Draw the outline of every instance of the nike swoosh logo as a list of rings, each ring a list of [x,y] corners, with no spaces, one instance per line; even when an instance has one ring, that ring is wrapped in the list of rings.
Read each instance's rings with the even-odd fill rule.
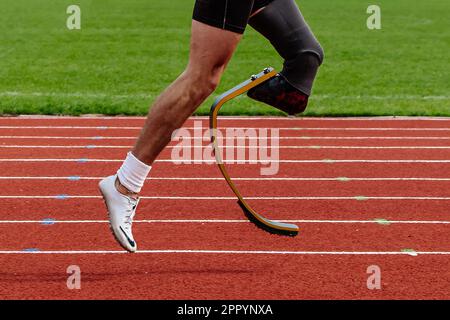
[[[135,247],[135,242],[130,239],[126,233],[122,228],[120,225],[120,229],[126,238],[129,243],[132,247]]]

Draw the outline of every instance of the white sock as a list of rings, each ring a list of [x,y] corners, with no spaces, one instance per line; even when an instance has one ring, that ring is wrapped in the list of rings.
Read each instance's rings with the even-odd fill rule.
[[[148,175],[150,171],[151,167],[142,162],[138,159],[129,151],[125,160],[120,168],[117,172],[118,178],[121,184],[129,190],[135,193],[139,193],[141,190]]]

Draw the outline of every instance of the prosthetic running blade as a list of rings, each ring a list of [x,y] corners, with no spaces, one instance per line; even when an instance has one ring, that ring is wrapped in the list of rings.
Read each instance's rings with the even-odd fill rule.
[[[278,73],[272,68],[266,68],[261,73],[254,75],[248,80],[240,84],[226,92],[217,98],[211,108],[210,113],[210,126],[211,140],[213,145],[215,157],[219,168],[226,181],[237,197],[239,205],[244,212],[248,219],[260,228],[270,233],[274,234],[290,236],[297,236],[299,229],[297,225],[270,220],[253,210],[245,200],[231,179],[223,163],[217,139],[217,118],[219,111],[224,104],[234,98],[242,94],[275,76]]]

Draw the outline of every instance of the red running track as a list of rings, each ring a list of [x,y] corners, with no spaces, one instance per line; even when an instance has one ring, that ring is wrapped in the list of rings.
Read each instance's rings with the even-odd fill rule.
[[[280,145],[292,147],[280,149],[280,159],[294,161],[279,163],[279,173],[273,176],[260,176],[261,165],[229,165],[233,177],[253,179],[236,181],[246,197],[262,197],[250,201],[255,208],[273,219],[300,221],[300,235],[293,239],[266,234],[247,222],[215,166],[210,164],[175,165],[169,161],[155,163],[151,178],[145,186],[134,229],[141,254],[125,254],[110,235],[102,202],[96,190],[99,178],[114,173],[128,149],[116,146],[131,146],[144,118],[17,117],[0,119],[0,213],[0,240],[0,297],[6,299],[266,299],[448,299],[450,250],[450,162],[450,119],[345,119],[225,118],[219,124],[229,127],[280,128]],[[82,290],[68,290],[66,268],[77,264],[81,270]],[[367,267],[377,265],[381,270],[381,290],[368,290],[367,285]],[[195,121],[208,122],[205,118],[189,119],[185,127],[192,127]],[[159,158],[170,160],[172,149],[167,148]],[[115,162],[76,161],[80,159],[109,159]],[[41,148],[37,146],[72,146],[72,148]],[[92,145],[117,147],[92,149]],[[100,137],[125,137],[120,139],[95,138]]]

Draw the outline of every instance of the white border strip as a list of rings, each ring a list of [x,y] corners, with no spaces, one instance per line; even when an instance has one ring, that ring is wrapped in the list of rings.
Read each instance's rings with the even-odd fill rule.
[[[322,146],[308,145],[306,146],[278,146],[275,148],[284,149],[315,149],[313,150],[322,149],[377,149],[375,150],[389,149],[450,149],[450,146]],[[127,146],[119,145],[0,145],[0,149],[72,149],[132,149],[132,145]],[[222,149],[226,149],[230,148],[237,149],[272,149],[272,146],[255,146],[255,147],[247,145],[243,146],[236,146],[218,146]],[[210,148],[210,145],[204,145],[200,146],[191,146],[187,149],[203,149]],[[182,149],[183,147],[171,145],[167,145],[166,149],[172,149],[176,147]]]
[[[335,181],[339,182],[360,181],[450,181],[450,178],[417,177],[362,177],[358,178],[340,177],[323,178],[315,177],[279,178],[275,177],[263,178],[253,177],[245,178],[232,178],[237,181]],[[69,180],[73,181],[88,180],[100,180],[106,177],[94,177],[72,176],[0,176],[0,180]],[[223,181],[225,178],[203,177],[149,177],[145,180],[164,181]]]
[[[308,146],[279,146],[276,148],[285,149],[450,149],[450,146],[325,146],[306,145]],[[21,149],[21,148],[34,149],[43,149],[41,148],[50,149],[132,149],[131,145],[127,146],[119,145],[0,145],[0,148]],[[253,149],[257,149],[274,148],[271,146],[258,146],[254,147],[246,145],[244,146],[220,146],[220,148]],[[210,147],[208,144],[203,146],[190,146],[189,149],[204,149]],[[172,144],[165,148],[176,148]],[[182,148],[179,145],[178,148]]]
[[[371,200],[417,200],[446,201],[450,200],[450,197],[437,197],[415,196],[396,196],[398,197],[390,196],[354,196],[350,197],[346,196],[313,196],[309,197],[305,196],[304,197],[296,196],[275,196],[271,197],[244,197],[248,200],[271,200],[275,201],[286,200],[356,200],[360,201]],[[53,199],[57,200],[78,199],[101,199],[101,196],[87,195],[70,195],[62,194],[60,195],[53,195],[49,196],[37,195],[0,195],[0,199]],[[216,196],[140,196],[140,200],[209,200],[207,201],[215,200],[219,201],[226,200],[236,200],[236,197]]]
[[[413,128],[385,127],[387,128],[379,127],[331,127],[300,127],[296,128],[264,127],[226,127],[223,129],[263,129],[272,130],[277,129],[281,131],[450,131],[450,128],[439,128],[431,127],[427,128],[423,127],[419,128]],[[140,130],[143,128],[139,126],[6,126],[2,125],[0,129],[43,129],[47,130],[52,129],[71,129],[94,130]],[[196,129],[193,127],[182,127],[185,129],[191,130]]]
[[[445,224],[450,224],[450,221],[428,220],[385,220],[381,219],[365,220],[298,220],[279,220],[280,222],[310,224]],[[178,224],[188,223],[186,224],[197,223],[202,224],[206,223],[211,224],[251,223],[247,220],[235,220],[205,219],[181,219],[177,220],[163,219],[151,219],[149,220],[134,220],[134,223],[142,224],[163,223],[170,223]],[[51,225],[56,224],[105,224],[110,222],[107,220],[0,220],[0,224],[47,224]]]
[[[387,136],[326,136],[328,137],[320,136],[284,136],[278,138],[281,140],[450,140],[450,136]],[[5,135],[0,137],[0,139],[36,139],[75,140],[103,141],[106,140],[136,140],[138,137],[128,136],[17,136]],[[196,139],[193,137],[186,137],[183,139],[192,140],[204,140],[202,139]],[[250,140],[255,137],[246,137],[246,140]],[[258,139],[262,139],[265,137],[255,138]]]
[[[259,255],[336,255],[340,256],[347,255],[404,255],[410,256],[425,255],[450,255],[450,252],[446,251],[366,251],[276,251],[254,250],[139,250],[134,254],[226,254],[228,255],[232,254]],[[116,250],[58,250],[28,251],[6,250],[1,250],[0,254],[26,254],[31,255],[54,254],[70,255],[93,254],[129,254],[128,252]]]
[[[304,117],[260,116],[219,116],[218,120],[229,120],[248,121],[257,120],[255,121],[266,120],[293,121],[349,121],[347,120],[356,121],[401,121],[449,121],[450,117],[436,117],[432,116],[428,117],[424,116],[383,116],[361,117]],[[145,120],[146,116],[109,116],[100,114],[98,115],[89,115],[73,116],[57,115],[53,116],[45,115],[25,115],[0,117],[0,119],[35,120],[46,119],[50,120],[69,119],[78,119],[82,120],[86,119],[101,120],[115,120],[113,119],[127,120],[132,119]],[[193,116],[188,119],[191,120],[209,120],[209,116]]]
[[[345,163],[440,163],[445,164],[450,163],[450,160],[408,160],[404,159],[400,160],[382,159],[378,160],[362,159],[353,160],[349,159],[341,159],[337,160],[331,159],[319,159],[317,160],[270,160],[270,163],[320,163],[324,164]],[[123,159],[96,159],[82,158],[76,159],[68,158],[64,159],[46,158],[13,158],[9,159],[3,158],[0,162],[77,162],[88,163],[99,162],[103,163],[114,162],[123,162]],[[216,164],[216,160],[189,160],[188,163],[177,163],[180,162],[169,159],[158,159],[154,162],[161,163],[172,163],[176,165],[182,165],[186,164],[190,165],[195,164]],[[246,160],[241,162],[234,160],[229,160],[231,161],[224,160],[223,163],[227,164],[262,164],[263,160]]]

